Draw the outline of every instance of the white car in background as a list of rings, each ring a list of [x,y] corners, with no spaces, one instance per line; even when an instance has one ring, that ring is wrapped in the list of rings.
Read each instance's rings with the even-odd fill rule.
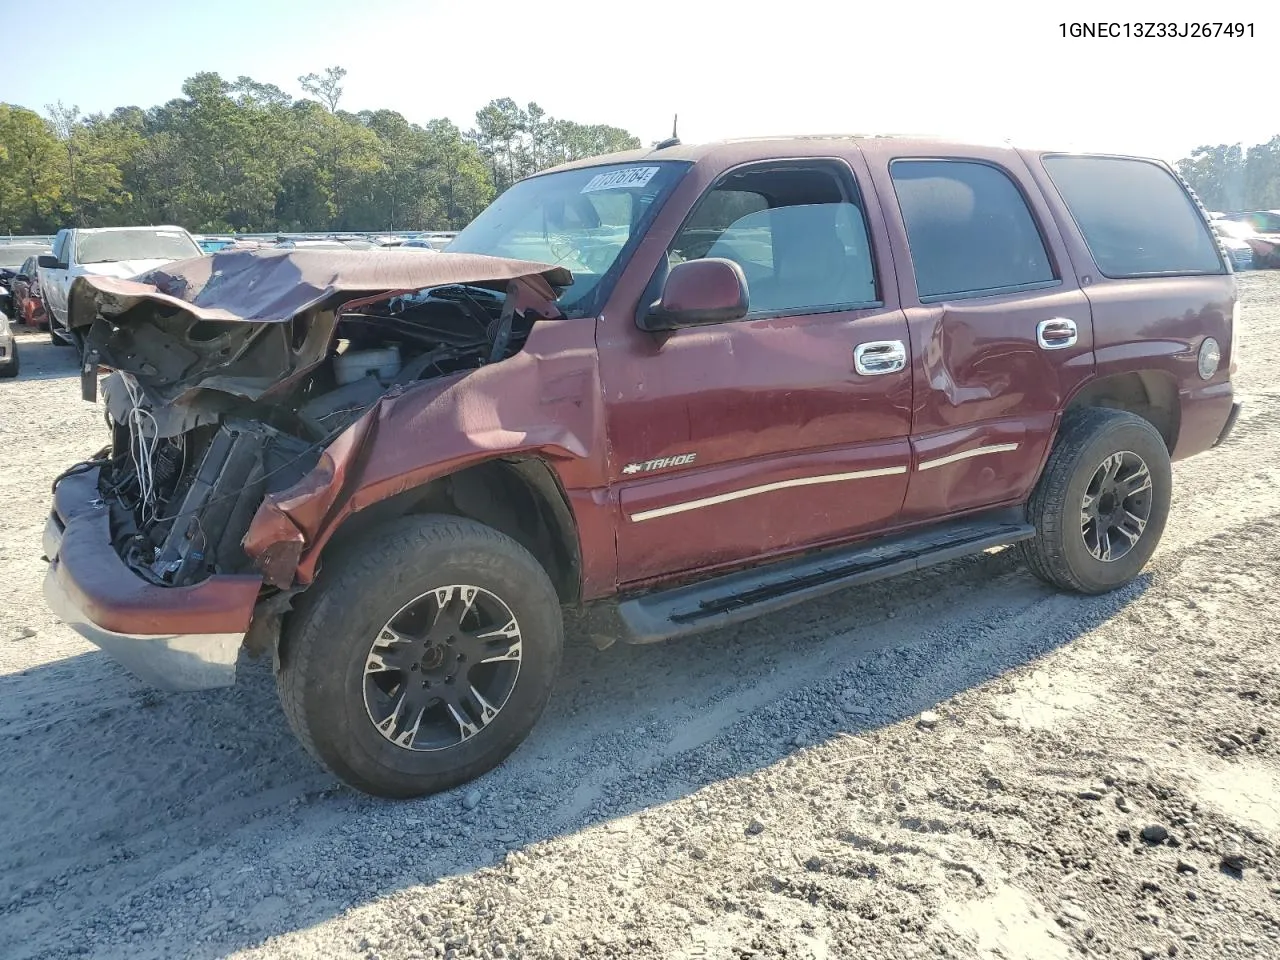
[[[0,310],[0,378],[9,378],[16,377],[19,372],[19,359],[17,351],[17,344],[10,325],[10,320],[6,313]]]
[[[1253,249],[1246,239],[1256,233],[1249,224],[1225,219],[1213,219],[1211,225],[1217,240],[1237,271],[1251,269],[1255,266]]]
[[[170,262],[203,256],[203,252],[192,236],[183,228],[175,226],[149,226],[145,227],[77,228],[60,230],[55,237],[51,254],[39,257],[39,282],[48,315],[50,339],[56,344],[68,344],[73,342],[67,327],[67,298],[73,280],[78,276],[97,275],[130,278]]]

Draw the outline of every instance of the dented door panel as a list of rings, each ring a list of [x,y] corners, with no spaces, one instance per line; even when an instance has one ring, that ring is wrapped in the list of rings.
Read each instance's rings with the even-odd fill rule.
[[[907,308],[913,354],[921,359],[914,368],[916,401],[912,419],[913,473],[903,513],[904,522],[1022,499],[1028,495],[1047,453],[1064,399],[1093,371],[1089,306],[1080,290],[1054,290]],[[1037,323],[1057,317],[1073,319],[1082,335],[1073,348],[1045,351],[1035,340]]]
[[[988,164],[1007,176],[1018,189],[1041,236],[1054,279],[1039,288],[924,302],[918,292],[911,250],[889,167],[897,159],[949,159],[945,155],[869,140],[860,143],[886,214],[885,223],[912,345],[914,388],[911,434],[913,453],[912,473],[902,513],[903,523],[919,522],[1026,499],[1043,467],[1064,403],[1095,374],[1093,315],[1053,213],[1018,155],[994,148],[966,147],[956,159]],[[1075,326],[1076,340],[1067,347],[1047,349],[1036,338],[1040,323],[1067,319]]]

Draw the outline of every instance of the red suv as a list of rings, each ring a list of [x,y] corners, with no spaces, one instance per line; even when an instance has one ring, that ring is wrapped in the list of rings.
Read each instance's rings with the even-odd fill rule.
[[[1156,549],[1170,507],[1171,461],[1210,449],[1231,430],[1235,281],[1196,199],[1165,164],[1145,159],[1032,151],[900,138],[832,137],[674,145],[569,164],[516,183],[436,257],[401,251],[233,251],[167,265],[137,280],[83,276],[70,289],[68,321],[84,339],[85,398],[102,390],[112,428],[110,446],[60,477],[46,534],[47,596],[56,613],[148,680],[175,689],[232,683],[239,653],[274,654],[284,711],[307,750],[345,782],[371,793],[401,797],[452,787],[496,765],[525,737],[548,699],[562,654],[562,609],[577,609],[596,643],[654,641],[731,623],[828,592],[996,546],[1017,545],[1036,575],[1065,589],[1096,594],[1133,579]]]

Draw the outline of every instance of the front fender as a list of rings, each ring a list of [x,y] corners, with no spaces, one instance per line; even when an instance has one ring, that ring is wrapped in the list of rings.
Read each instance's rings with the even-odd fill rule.
[[[548,463],[565,489],[587,489],[604,485],[603,423],[592,321],[565,320],[535,325],[524,350],[509,359],[465,373],[388,392],[324,451],[316,467],[292,487],[264,498],[241,544],[269,583],[282,588],[312,582],[323,547],[347,517],[383,500],[481,462],[508,455],[538,456]]]

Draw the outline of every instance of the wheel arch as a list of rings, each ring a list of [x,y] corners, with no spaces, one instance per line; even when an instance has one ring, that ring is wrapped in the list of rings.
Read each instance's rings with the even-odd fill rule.
[[[1158,431],[1170,452],[1175,449],[1181,425],[1178,388],[1176,379],[1167,371],[1148,369],[1113,374],[1093,379],[1085,383],[1068,401],[1064,409],[1064,415],[1086,408],[1097,407],[1123,410],[1141,417],[1151,423]]]
[[[533,555],[547,572],[562,603],[575,604],[581,598],[582,578],[581,546],[577,524],[568,499],[553,468],[544,460],[534,455],[486,459],[378,501],[343,518],[321,549],[321,561],[358,543],[364,532],[396,518],[413,514],[434,513],[471,518],[510,537]]]

